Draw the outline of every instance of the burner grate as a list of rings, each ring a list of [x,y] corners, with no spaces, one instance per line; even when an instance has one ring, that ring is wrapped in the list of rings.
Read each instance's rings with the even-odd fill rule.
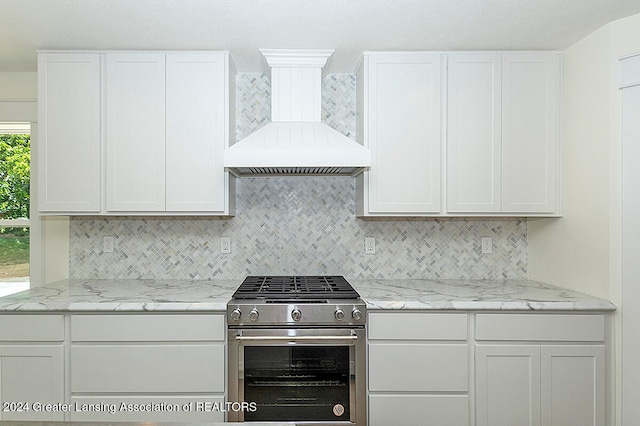
[[[273,300],[321,298],[330,299],[356,299],[360,297],[352,286],[341,276],[248,276],[236,291],[233,296],[234,299],[269,299]]]

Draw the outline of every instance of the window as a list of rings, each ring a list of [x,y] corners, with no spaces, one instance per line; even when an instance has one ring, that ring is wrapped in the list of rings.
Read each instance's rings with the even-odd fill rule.
[[[29,288],[30,215],[30,123],[0,123],[0,296],[15,293]]]

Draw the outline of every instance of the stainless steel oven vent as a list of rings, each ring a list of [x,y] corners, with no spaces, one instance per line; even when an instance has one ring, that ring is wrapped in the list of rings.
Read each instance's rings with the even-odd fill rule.
[[[283,175],[298,176],[311,175],[316,176],[321,175],[344,176],[352,176],[361,171],[361,168],[355,167],[238,167],[233,170],[240,176],[252,176],[256,175],[269,176],[285,176]]]

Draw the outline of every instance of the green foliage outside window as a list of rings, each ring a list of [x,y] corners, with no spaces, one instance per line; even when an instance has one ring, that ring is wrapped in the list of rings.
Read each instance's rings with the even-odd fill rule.
[[[8,135],[0,135],[0,219],[6,219],[29,218],[30,182],[30,136],[26,134],[12,134]],[[24,231],[20,228],[2,228],[3,233],[11,233],[16,235]]]
[[[29,218],[30,180],[30,139],[29,135],[0,135],[0,214],[2,214],[4,219]]]

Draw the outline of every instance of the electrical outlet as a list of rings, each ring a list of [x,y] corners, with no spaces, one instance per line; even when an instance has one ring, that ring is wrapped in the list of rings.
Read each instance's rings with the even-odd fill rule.
[[[365,254],[375,254],[376,250],[376,246],[375,237],[365,237]]]
[[[113,236],[103,236],[103,253],[113,253],[115,249],[115,237]]]
[[[481,240],[481,248],[482,254],[489,254],[493,253],[493,249],[492,238],[490,237],[482,237]]]
[[[224,236],[220,238],[220,253],[223,254],[227,254],[231,253],[231,244],[230,237],[228,237]]]

